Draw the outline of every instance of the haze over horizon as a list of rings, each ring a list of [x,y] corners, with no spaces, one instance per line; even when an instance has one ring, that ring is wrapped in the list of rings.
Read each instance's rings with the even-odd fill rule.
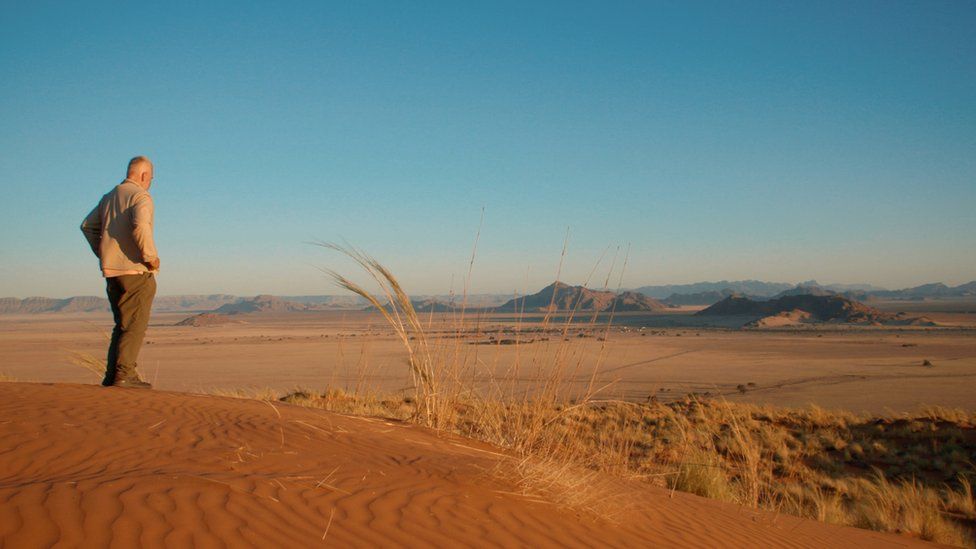
[[[647,288],[666,288],[672,286],[720,285],[727,281],[731,286],[751,282],[762,284],[790,284],[796,287],[807,286],[814,284],[821,287],[834,287],[837,292],[852,290],[883,291],[901,290],[941,283],[941,281],[922,284],[911,287],[888,288],[866,283],[847,283],[823,282],[814,280],[796,281],[783,281],[745,279],[741,280],[720,280],[651,284],[629,287],[606,286],[606,290],[620,293]],[[245,298],[268,295],[286,298],[290,297],[341,296],[362,299],[343,288],[333,287],[332,289],[326,288],[316,293],[277,293],[265,291],[239,293],[229,292],[211,292],[161,293],[156,297],[185,296],[229,295]],[[522,297],[538,293],[550,287],[555,281],[542,286],[521,288],[505,292],[472,290],[467,293],[472,296],[497,296]],[[24,299],[37,297],[56,299],[62,299],[86,296],[79,294],[70,295],[2,295],[0,298],[10,298]],[[444,296],[452,295],[461,296],[463,288],[424,293],[411,292],[411,297]],[[591,290],[604,291],[603,282],[596,281],[560,282],[572,286],[583,286]],[[688,290],[675,292],[679,295],[687,295],[699,292]],[[957,284],[945,284],[950,287],[976,282],[974,280]],[[670,296],[670,292],[660,296],[661,299]],[[722,287],[718,289],[723,290],[735,289]],[[102,299],[103,295],[91,295]]]
[[[413,294],[461,292],[483,206],[485,214],[469,291],[475,293],[533,292],[555,280],[567,226],[568,250],[559,280],[601,287],[613,263],[612,289],[630,246],[621,287],[751,279],[779,282],[868,283],[895,290],[936,281],[958,286],[976,277],[976,4],[947,2],[681,4],[493,4],[489,6],[295,3],[287,7],[233,4],[124,6],[98,2],[84,5],[10,4],[0,25],[0,118],[0,297],[104,295],[104,282],[77,226],[100,197],[123,178],[126,160],[141,153],[155,161],[156,238],[162,262],[158,294],[315,295],[340,293],[317,267],[358,275],[352,263],[307,241],[346,239],[384,262]]]

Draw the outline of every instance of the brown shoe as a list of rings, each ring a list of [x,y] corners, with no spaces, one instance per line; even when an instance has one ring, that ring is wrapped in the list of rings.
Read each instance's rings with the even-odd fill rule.
[[[117,387],[139,388],[146,389],[151,389],[152,385],[149,383],[137,378],[130,378],[128,379],[118,379],[114,382],[112,386]]]
[[[135,367],[131,366],[120,366],[117,367],[115,379],[111,386],[121,387],[151,389],[152,388],[151,384],[142,380],[139,376]]]

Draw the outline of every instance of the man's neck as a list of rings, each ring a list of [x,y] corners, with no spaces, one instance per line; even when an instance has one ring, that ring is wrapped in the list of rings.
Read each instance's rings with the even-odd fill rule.
[[[123,182],[123,183],[127,182],[132,183],[144,189],[144,190],[148,190],[145,186],[138,182],[130,178],[125,178]]]

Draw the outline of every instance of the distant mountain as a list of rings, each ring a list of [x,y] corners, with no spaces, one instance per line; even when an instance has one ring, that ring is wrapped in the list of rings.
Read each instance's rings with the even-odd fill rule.
[[[976,296],[976,281],[972,281],[955,287],[950,287],[942,283],[933,283],[897,290],[868,292],[868,295],[877,299],[910,300],[919,300],[949,298],[971,297]]]
[[[253,298],[239,301],[235,303],[222,305],[212,312],[219,314],[265,313],[278,313],[304,311],[311,308],[307,305],[286,300],[270,295],[259,295]]]
[[[713,305],[732,295],[758,300],[795,295],[826,295],[837,294],[856,301],[891,300],[913,301],[967,298],[976,298],[976,280],[953,287],[941,283],[933,283],[897,290],[886,290],[867,284],[819,284],[814,279],[797,285],[752,280],[738,281],[702,282],[682,285],[644,286],[632,292],[652,299],[640,303],[635,296],[628,296],[617,302],[618,310],[651,310],[680,305]],[[368,303],[356,295],[262,296],[247,298],[225,294],[155,296],[153,312],[247,312],[266,311],[279,312],[309,310],[359,310]],[[109,312],[107,298],[92,296],[76,296],[67,298],[30,297],[23,299],[9,297],[0,299],[0,314],[25,314],[69,312]],[[457,295],[420,295],[412,297],[418,310],[455,310],[462,297]],[[467,309],[496,307],[500,311],[513,310],[512,299],[502,294],[472,294],[467,297]],[[600,292],[583,288],[580,310],[598,310],[614,299],[613,292]],[[558,283],[559,287],[556,308],[568,307],[566,299],[574,303],[579,294],[573,289],[568,295],[565,288],[580,288]],[[526,303],[526,310],[547,308],[552,295],[552,290],[539,302],[534,302],[527,296],[518,300]]]
[[[743,294],[728,288],[718,291],[710,291],[691,294],[683,294],[675,293],[666,298],[663,302],[674,305],[712,305],[732,296],[746,298],[756,301],[762,301],[792,295],[835,295],[835,292],[814,284],[815,285],[800,285],[782,291],[772,296],[754,295]]]
[[[737,281],[700,282],[691,284],[644,286],[633,290],[653,298],[660,299],[673,296],[674,294],[681,295],[694,294],[710,292],[721,292],[727,290],[733,293],[763,297],[770,297],[780,292],[793,288],[794,284],[771,282],[753,280]]]
[[[207,311],[213,310],[221,306],[241,301],[240,297],[234,295],[220,294],[213,294],[209,295],[184,295],[156,296],[153,302],[153,312],[174,312]]]
[[[631,291],[618,294],[614,292],[593,290],[580,286],[573,286],[557,281],[534,294],[510,300],[494,310],[501,312],[536,312],[577,310],[582,311],[649,311],[669,308],[669,306],[640,293]]]
[[[816,285],[799,285],[795,287],[777,294],[771,299],[777,299],[782,297],[803,295],[824,296],[829,296],[838,295],[838,292]]]
[[[739,294],[730,289],[724,289],[720,291],[709,291],[690,294],[682,294],[676,293],[672,294],[664,300],[664,303],[677,306],[711,305],[720,301],[730,296],[735,295],[757,299],[765,299],[761,297]]]
[[[651,297],[661,299],[675,305],[705,305],[717,302],[731,295],[743,295],[761,299],[778,297],[784,295],[799,295],[817,293],[823,295],[838,294],[857,300],[889,299],[894,300],[916,300],[976,297],[976,280],[953,287],[940,283],[933,283],[897,290],[889,290],[869,284],[820,284],[814,279],[795,285],[783,283],[746,280],[740,281],[700,282],[691,284],[652,286],[644,286],[634,290]]]
[[[943,283],[932,283],[899,290],[880,292],[871,292],[876,297],[891,297],[911,299],[923,299],[930,298],[947,297],[953,294],[952,288]]]
[[[301,296],[279,296],[284,300],[311,306],[317,309],[361,309],[368,304],[367,300],[357,295],[303,295]]]
[[[976,296],[976,281],[971,281],[971,282],[963,284],[956,286],[953,290],[967,296]]]
[[[819,287],[839,293],[850,292],[854,291],[859,292],[886,291],[887,289],[885,288],[864,283],[846,284],[833,283],[831,284],[821,284],[815,280],[809,280],[797,284],[797,286],[808,287]]]
[[[616,312],[651,311],[670,308],[671,306],[637,292],[630,291],[626,291],[617,295],[605,310],[612,310]]]
[[[452,312],[461,310],[463,300],[465,310],[477,310],[493,308],[503,304],[510,299],[507,295],[495,294],[471,294],[466,297],[453,294],[439,295],[420,295],[411,297],[411,302],[416,312]],[[370,305],[360,308],[367,310],[376,311],[375,306]]]
[[[762,301],[758,301],[742,297],[732,296],[697,313],[698,316],[745,316],[753,319],[745,325],[758,327],[769,326],[781,326],[801,323],[820,322],[855,324],[900,324],[931,325],[935,324],[923,318],[910,318],[903,315],[884,313],[864,304],[839,295],[825,295],[795,294]]]
[[[446,302],[431,298],[426,299],[412,299],[411,304],[414,310],[419,313],[424,312],[447,312],[460,311],[460,305],[452,302]],[[371,305],[362,309],[366,311],[379,311],[375,306]],[[384,304],[389,311],[390,308],[389,303]],[[470,306],[466,308],[472,309]]]
[[[316,310],[316,306],[294,302],[270,295],[259,295],[252,298],[239,300],[233,303],[225,304],[212,311],[196,314],[176,323],[177,326],[194,326],[194,327],[219,325],[238,321],[235,315],[271,313],[284,313]]]
[[[445,312],[460,311],[460,304],[456,304],[452,302],[445,302],[437,299],[429,298],[431,299],[415,300],[412,301],[412,305],[415,311],[420,312]]]
[[[60,312],[88,312],[105,310],[109,310],[108,300],[105,298],[90,296],[79,296],[64,299],[57,310]]]
[[[503,304],[511,299],[511,294],[468,294],[466,297],[460,294],[434,294],[430,295],[414,295],[410,297],[417,301],[432,300],[444,303],[455,303],[458,309],[463,300],[466,304],[466,308],[482,308],[495,307]]]
[[[78,296],[61,299],[40,297],[29,297],[24,299],[10,298],[0,298],[0,314],[27,314],[61,312],[100,312],[109,310],[109,305],[106,298],[90,296]]]

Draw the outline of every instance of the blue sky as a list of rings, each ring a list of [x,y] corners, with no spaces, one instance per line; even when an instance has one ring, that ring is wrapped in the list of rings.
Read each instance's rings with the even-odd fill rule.
[[[315,267],[355,272],[349,262],[305,242],[345,238],[387,263],[413,293],[441,293],[461,286],[481,212],[486,209],[471,291],[534,291],[554,278],[567,227],[570,239],[562,279],[581,284],[610,247],[594,278],[601,286],[615,249],[630,249],[623,286],[748,278],[782,281],[865,282],[898,288],[933,281],[961,283],[976,278],[976,8],[973,2],[884,2],[626,3],[324,3],[178,2],[155,6],[100,3],[6,2],[0,27],[0,296],[102,294],[104,285],[77,226],[99,197],[120,180],[128,157],[146,154],[155,161],[156,238],[163,264],[159,293],[313,294],[339,293]]]

